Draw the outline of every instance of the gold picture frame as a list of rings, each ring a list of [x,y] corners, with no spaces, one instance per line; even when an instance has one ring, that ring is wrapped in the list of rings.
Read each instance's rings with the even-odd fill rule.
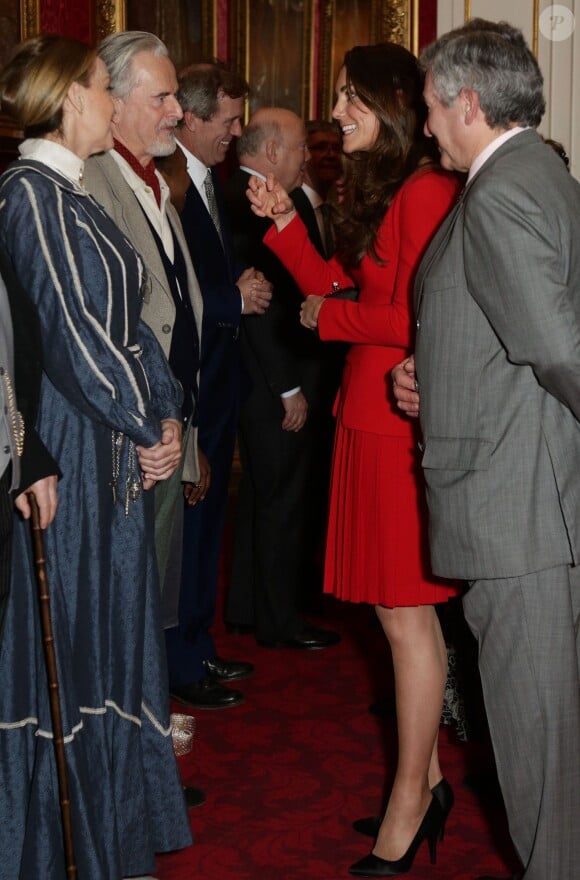
[[[112,33],[125,30],[126,28],[126,5],[124,0],[96,0],[94,9],[95,21],[95,40],[97,43],[105,37]]]
[[[355,44],[370,44],[387,41],[399,43],[417,55],[419,44],[419,0],[361,0],[354,4],[348,0],[323,0],[321,10],[318,99],[319,115],[323,118],[330,119],[334,100],[334,85],[345,51]],[[355,40],[352,36],[352,29],[348,28],[349,18],[358,13],[359,20]]]
[[[20,37],[23,40],[36,35],[40,32],[40,0],[20,0]]]

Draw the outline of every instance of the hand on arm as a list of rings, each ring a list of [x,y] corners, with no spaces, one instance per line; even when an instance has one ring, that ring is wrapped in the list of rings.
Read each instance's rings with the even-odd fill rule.
[[[282,423],[283,430],[297,432],[303,427],[306,421],[308,409],[308,405],[306,399],[301,391],[299,391],[289,397],[280,397],[285,413]]]
[[[272,295],[272,285],[265,278],[261,272],[256,272],[255,268],[248,268],[241,274],[236,283],[241,293],[243,301],[243,314],[263,314],[269,306]]]
[[[186,482],[183,489],[185,500],[189,506],[194,506],[200,501],[205,499],[211,483],[211,468],[208,460],[202,450],[198,447],[198,457],[200,473],[200,477],[197,483]]]
[[[139,464],[142,472],[144,489],[149,489],[155,482],[168,479],[179,465],[182,454],[182,428],[180,423],[173,419],[166,419],[161,422],[162,433],[161,440],[153,446],[148,448],[137,446],[137,452]]]
[[[324,304],[324,297],[320,296],[311,295],[306,297],[301,306],[300,323],[308,329],[316,330],[318,325],[318,317],[321,309]]]
[[[292,201],[286,191],[272,174],[268,174],[266,182],[255,176],[250,177],[246,194],[251,204],[253,212],[258,216],[273,220],[278,231],[284,229],[297,215]]]
[[[58,505],[57,492],[57,487],[58,479],[56,475],[52,475],[43,478],[34,483],[15,498],[15,505],[22,515],[24,519],[29,519],[31,515],[31,509],[28,497],[29,492],[34,495],[39,508],[40,518],[40,525],[43,530],[54,521]]]
[[[397,401],[397,407],[410,417],[418,417],[419,413],[419,395],[415,375],[415,371],[414,354],[395,366],[391,372],[394,394]]]

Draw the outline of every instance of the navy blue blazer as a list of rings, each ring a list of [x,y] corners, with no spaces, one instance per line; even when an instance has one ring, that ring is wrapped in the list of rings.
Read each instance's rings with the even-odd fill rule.
[[[223,239],[223,247],[211,217],[195,185],[190,185],[181,219],[185,235],[203,298],[203,313],[199,399],[199,424],[200,444],[205,453],[211,452],[212,438],[219,438],[225,429],[235,430],[239,409],[240,381],[239,329],[242,313],[241,294],[235,283],[242,270],[237,266],[223,208],[220,182],[213,168],[212,173]]]

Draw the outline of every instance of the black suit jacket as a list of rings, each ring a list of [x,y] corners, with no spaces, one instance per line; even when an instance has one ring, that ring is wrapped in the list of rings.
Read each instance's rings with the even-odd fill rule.
[[[260,270],[273,285],[273,296],[271,304],[265,315],[244,317],[241,336],[244,363],[250,375],[254,391],[262,390],[256,396],[256,410],[268,409],[271,414],[280,414],[280,394],[297,386],[301,387],[309,405],[311,416],[328,403],[326,394],[321,401],[321,372],[324,368],[323,345],[315,334],[300,325],[299,318],[303,297],[293,279],[274,254],[261,241],[272,222],[267,219],[258,217],[252,212],[246,193],[249,174],[239,168],[224,186],[224,200],[236,256],[240,262]]]
[[[310,239],[313,244],[320,255],[324,257],[325,255],[323,242],[320,233],[315,211],[310,200],[302,188],[298,187],[289,194],[294,204],[297,211],[305,225]]]

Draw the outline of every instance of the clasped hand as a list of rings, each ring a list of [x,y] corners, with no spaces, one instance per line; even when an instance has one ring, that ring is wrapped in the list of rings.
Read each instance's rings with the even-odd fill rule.
[[[137,451],[138,459],[142,474],[144,489],[149,489],[158,481],[169,479],[180,463],[182,454],[182,425],[174,419],[165,419],[161,421],[162,435],[160,441],[152,447],[147,448],[138,446]]]
[[[241,274],[236,283],[241,293],[244,305],[243,314],[263,314],[269,306],[272,295],[272,284],[268,282],[262,273],[250,267]]]
[[[420,399],[416,380],[414,356],[412,355],[393,367],[391,373],[394,395],[396,399],[398,408],[402,410],[405,414],[411,417],[418,417],[419,413]]]

